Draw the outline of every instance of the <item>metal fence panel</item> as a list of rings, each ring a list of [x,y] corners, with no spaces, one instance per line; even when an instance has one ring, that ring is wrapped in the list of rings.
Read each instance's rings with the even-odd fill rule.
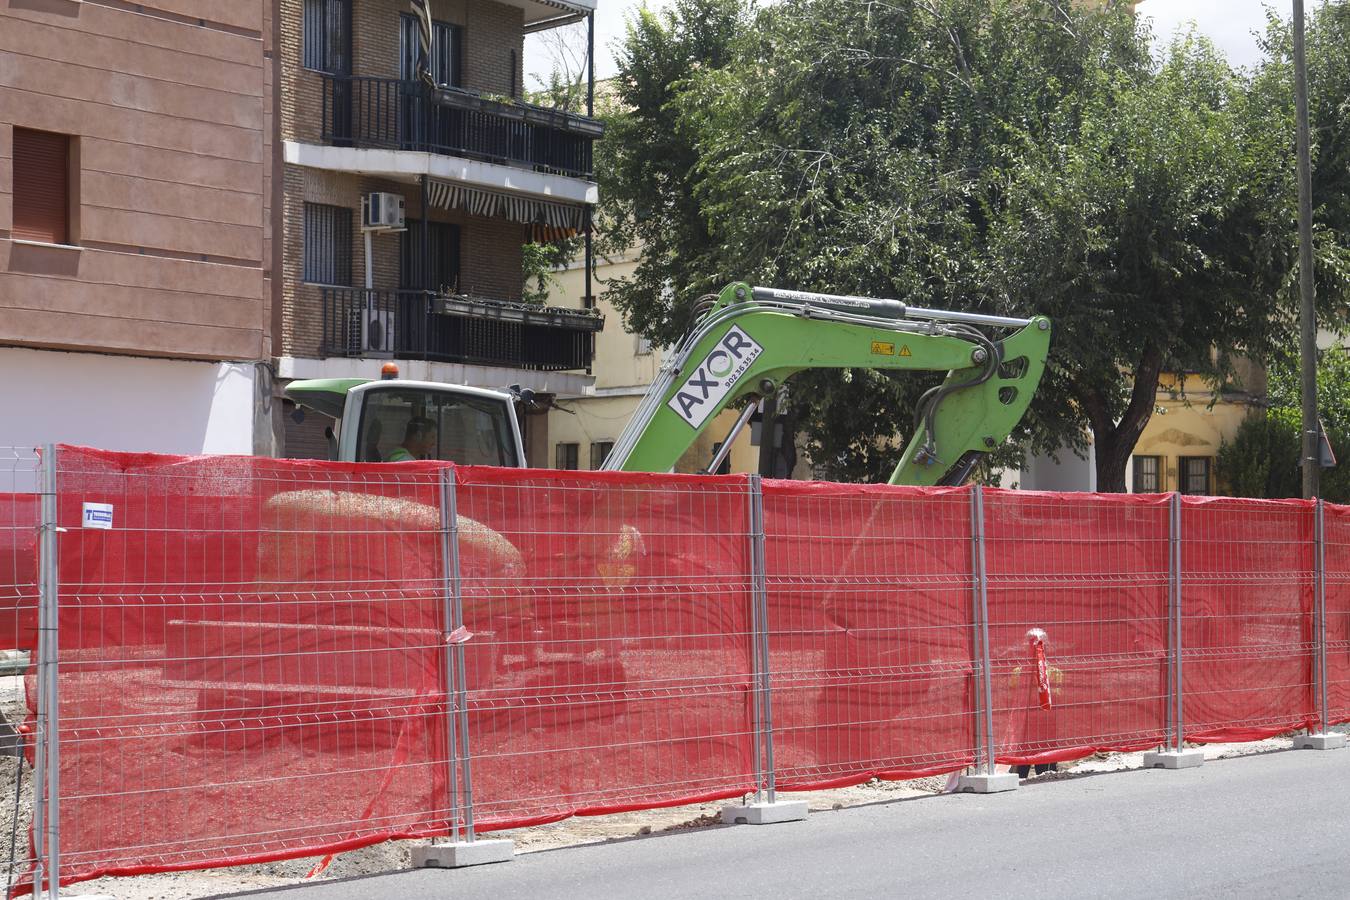
[[[973,657],[974,647],[969,489],[932,489],[777,482],[764,482],[768,607],[775,749],[778,788],[799,789],[857,783],[872,777],[900,779],[954,771],[975,762]]]
[[[1168,497],[1155,495],[1085,495],[986,490],[985,495],[989,611],[994,722],[998,762],[1016,764],[1048,763],[1082,757],[1103,750],[1138,751],[1161,743],[1167,722],[1168,548]]]
[[[1183,498],[1181,612],[1185,740],[1199,742],[1254,740],[1316,723],[1314,684],[1314,507],[1312,502],[1187,497]]]
[[[38,581],[38,533],[40,503],[38,479],[38,454],[32,449],[0,448],[0,650],[33,648],[36,643]]]
[[[1350,507],[1324,504],[1325,560],[1325,594],[1327,693],[1329,725],[1350,721]]]
[[[0,793],[0,823],[28,826],[34,802],[34,767],[38,762],[36,702],[40,685],[37,668],[41,503],[40,454],[32,448],[0,448],[0,651],[24,651],[29,655],[9,654],[4,675],[0,679],[0,702],[4,720],[0,727],[0,769],[8,779]],[[35,845],[20,838],[11,865],[5,874],[7,888],[31,877],[37,863]],[[29,660],[26,673],[20,668]]]
[[[520,569],[502,573],[467,572],[462,580],[466,625],[475,635],[464,645],[468,664],[468,695],[475,820],[481,830],[556,820],[568,815],[620,811],[735,796],[755,789],[749,504],[746,478],[731,478],[459,468],[457,490],[459,515],[490,529],[520,553]]]
[[[433,466],[361,467],[228,457],[180,459],[62,448],[59,473],[60,563],[60,743],[62,877],[72,878],[278,859],[354,847],[388,838],[447,833],[452,818],[446,774],[443,590],[438,472]],[[88,503],[110,506],[108,527],[88,527]],[[472,548],[468,555],[489,568],[507,564],[489,548]]]

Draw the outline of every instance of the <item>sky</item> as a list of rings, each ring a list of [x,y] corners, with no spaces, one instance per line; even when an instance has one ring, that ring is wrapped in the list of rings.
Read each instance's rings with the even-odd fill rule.
[[[1138,9],[1139,15],[1152,19],[1155,36],[1165,39],[1192,21],[1222,49],[1235,65],[1251,65],[1259,59],[1259,52],[1252,32],[1264,29],[1266,0],[1142,0]],[[615,71],[611,44],[623,36],[625,17],[644,2],[650,8],[657,9],[666,5],[666,0],[599,0],[596,17],[597,40],[596,75],[601,79],[613,75]],[[536,79],[545,77],[550,68],[550,54],[539,37],[530,37],[526,47],[527,88],[537,87]],[[585,37],[584,26],[574,26],[566,39],[584,49]],[[1287,15],[1291,0],[1275,0],[1271,4]]]

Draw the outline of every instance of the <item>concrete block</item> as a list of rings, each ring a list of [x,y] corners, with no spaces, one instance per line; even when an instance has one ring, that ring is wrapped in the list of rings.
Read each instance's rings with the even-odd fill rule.
[[[1295,736],[1294,741],[1294,748],[1299,749],[1328,750],[1341,749],[1347,746],[1347,734],[1336,732],[1327,732],[1325,733],[1313,733]]]
[[[1187,749],[1179,751],[1175,750],[1152,751],[1144,754],[1143,767],[1148,768],[1182,769],[1202,766],[1204,759],[1204,752],[1199,749]]]
[[[1019,787],[1019,777],[1014,771],[994,774],[978,774],[961,776],[956,787],[956,792],[984,794],[1014,791]]]
[[[439,842],[412,847],[412,862],[414,867],[458,868],[510,861],[514,858],[514,842],[510,840],[494,839],[469,842]]]
[[[777,801],[772,803],[764,802],[727,806],[722,809],[721,819],[724,824],[743,824],[760,825],[806,820],[808,813],[808,803],[804,801]]]

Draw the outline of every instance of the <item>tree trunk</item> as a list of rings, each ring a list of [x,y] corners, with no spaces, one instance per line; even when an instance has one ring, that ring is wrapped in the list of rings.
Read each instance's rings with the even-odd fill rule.
[[[1088,418],[1093,434],[1097,482],[1096,491],[1107,493],[1124,493],[1128,490],[1125,480],[1126,467],[1135,447],[1154,410],[1158,380],[1162,364],[1162,353],[1151,345],[1144,352],[1134,370],[1130,401],[1119,422],[1114,420],[1105,399],[1099,392],[1090,388],[1076,395]]]

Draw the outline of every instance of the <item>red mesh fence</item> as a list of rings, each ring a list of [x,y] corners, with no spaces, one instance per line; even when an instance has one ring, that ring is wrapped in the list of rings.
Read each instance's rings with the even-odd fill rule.
[[[60,795],[63,880],[275,859],[358,846],[393,837],[445,833],[451,814],[446,805],[445,686],[442,677],[439,474],[429,466],[365,467],[299,464],[248,458],[173,459],[62,448],[58,473],[60,544]],[[79,527],[84,502],[112,504],[110,530]],[[468,559],[494,570],[510,562],[469,544]]]
[[[518,549],[525,562],[522,571],[464,579],[464,606],[494,628],[465,645],[472,673],[468,682],[475,817],[480,828],[502,828],[556,820],[566,816],[649,808],[739,795],[754,788],[749,574],[748,483],[744,477],[728,478],[461,468],[458,472],[457,513],[482,523]]]
[[[37,528],[39,521],[39,501],[37,481],[38,459],[34,451],[0,450],[0,650],[27,649],[36,643],[37,559]]]
[[[958,771],[983,755],[973,490],[764,482],[760,519],[748,478],[312,463],[245,458],[177,458],[62,448],[58,467],[60,784],[62,880],[320,855],[393,838],[444,835],[473,821],[480,830],[740,795],[763,785],[762,733],[757,724],[756,599],[764,603],[771,688],[773,775],[788,790]],[[984,492],[983,534],[996,758],[1005,763],[1036,763],[1160,744],[1169,724],[1169,498]],[[1307,503],[1186,499],[1181,534],[1185,734],[1190,740],[1248,740],[1306,725],[1314,719],[1313,508]],[[1334,721],[1350,718],[1350,510],[1326,506],[1329,691]],[[32,610],[36,573],[36,488],[15,483],[0,499],[0,609]],[[82,527],[85,503],[111,505],[109,528]],[[756,592],[754,526],[764,528],[764,593]],[[15,642],[32,646],[32,615],[14,614]],[[455,710],[462,695],[468,754]],[[34,709],[36,671],[26,682]]]
[[[1251,741],[1313,723],[1315,715],[1312,676],[1314,656],[1313,613],[1314,508],[1311,502],[1184,497],[1182,509],[1182,637],[1184,737],[1194,742]]]
[[[1169,497],[1154,495],[1099,495],[985,491],[989,631],[996,757],[1002,763],[1027,764],[1069,760],[1104,750],[1134,751],[1160,744],[1167,724],[1168,665]]]
[[[969,489],[932,489],[766,482],[764,489],[772,707],[777,785],[797,789],[857,783],[872,778],[903,779],[958,770],[974,761],[972,654],[973,650],[973,585],[971,565],[971,509]]]
[[[1330,723],[1350,722],[1350,508],[1324,504],[1324,567],[1325,577],[1327,684],[1328,718]]]

